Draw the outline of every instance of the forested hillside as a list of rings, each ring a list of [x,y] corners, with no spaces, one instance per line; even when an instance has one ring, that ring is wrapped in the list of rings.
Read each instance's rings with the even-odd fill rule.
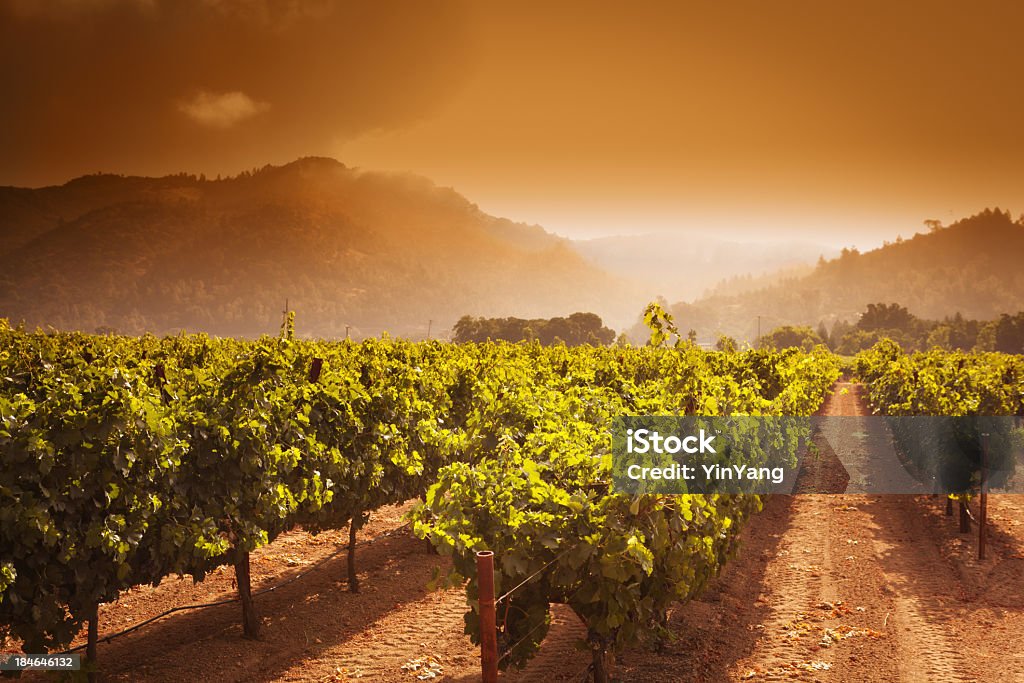
[[[682,327],[697,330],[701,337],[713,341],[719,332],[750,341],[756,336],[759,316],[762,333],[783,325],[831,326],[838,320],[854,322],[870,303],[898,302],[919,318],[938,320],[959,313],[968,318],[987,320],[1020,310],[1024,295],[1024,273],[1019,266],[1024,249],[1024,222],[1013,219],[1008,212],[989,209],[945,227],[929,220],[929,231],[864,253],[846,248],[838,258],[820,261],[812,273],[736,296],[716,295],[690,303],[677,303],[670,308]]]
[[[0,188],[0,314],[15,322],[66,329],[169,333],[183,329],[230,335],[251,335],[276,331],[285,302],[298,313],[304,331],[322,336],[362,336],[389,333],[423,338],[432,319],[433,334],[444,334],[463,314],[547,317],[588,309],[623,324],[636,306],[627,307],[612,279],[576,254],[567,241],[532,226],[490,216],[456,192],[415,176],[361,172],[331,159],[308,158],[280,167],[269,166],[231,178],[214,180],[187,175],[152,178],[93,175],[43,189]]]

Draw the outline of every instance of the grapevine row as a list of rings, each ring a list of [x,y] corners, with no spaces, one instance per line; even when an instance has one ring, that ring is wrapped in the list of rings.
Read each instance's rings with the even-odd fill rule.
[[[567,601],[585,615],[602,647],[633,642],[656,625],[668,602],[695,594],[731,551],[740,522],[759,505],[756,498],[739,496],[625,497],[608,492],[609,419],[627,414],[810,414],[838,373],[834,357],[824,353],[752,351],[738,354],[708,353],[683,345],[672,348],[541,347],[535,344],[451,344],[372,340],[360,344],[298,341],[289,334],[250,342],[184,335],[165,339],[28,333],[0,324],[0,634],[15,636],[29,653],[65,648],[101,603],[113,601],[124,589],[183,573],[199,580],[214,567],[227,563],[244,572],[249,552],[298,524],[312,531],[349,526],[353,534],[368,513],[384,505],[424,496],[416,517],[416,530],[456,556],[456,569],[469,576],[466,561],[476,549],[493,548],[499,556],[498,586],[511,586],[557,555],[543,581],[530,583],[499,625],[508,642],[547,619],[547,602]],[[525,660],[543,632],[505,657],[508,664]]]
[[[855,371],[867,385],[869,403],[875,412],[886,416],[897,447],[909,460],[920,478],[934,482],[935,489],[966,495],[980,486],[983,447],[987,448],[986,469],[995,474],[987,479],[988,486],[1001,486],[1012,476],[1019,432],[1006,416],[1024,415],[1024,357],[1004,354],[933,350],[929,352],[903,353],[898,344],[890,340],[882,340],[870,349],[859,353],[854,362]],[[987,435],[987,446],[982,444],[982,433]]]
[[[470,602],[476,608],[475,552],[487,550],[495,552],[495,590],[500,595],[497,616],[501,666],[522,664],[536,652],[551,622],[550,604],[566,603],[586,625],[595,681],[607,680],[606,654],[623,647],[664,637],[668,606],[697,596],[734,550],[742,523],[761,506],[754,495],[615,495],[608,490],[612,471],[610,425],[614,417],[629,415],[809,415],[817,410],[839,374],[838,359],[822,349],[805,355],[792,349],[785,352],[705,353],[682,341],[668,320],[651,316],[656,341],[679,340],[669,352],[647,349],[638,356],[602,358],[596,366],[565,360],[560,374],[571,382],[546,380],[535,384],[530,394],[504,393],[485,403],[475,437],[488,448],[487,457],[473,457],[443,467],[423,506],[414,511],[415,529],[454,557],[453,582],[467,579]],[[467,628],[476,643],[481,638],[479,613],[475,610],[467,615]],[[777,440],[795,449],[798,442],[778,433]]]

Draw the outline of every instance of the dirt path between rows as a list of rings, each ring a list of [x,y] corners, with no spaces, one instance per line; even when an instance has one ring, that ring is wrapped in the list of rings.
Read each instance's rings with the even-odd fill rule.
[[[940,499],[927,496],[839,495],[772,496],[744,529],[741,550],[701,598],[673,611],[669,624],[676,638],[658,651],[639,649],[620,654],[614,672],[621,681],[932,681],[1024,681],[1024,496],[990,496],[990,558],[976,561],[976,535],[960,535]],[[130,635],[99,645],[103,681],[349,681],[479,680],[479,653],[462,633],[465,599],[462,590],[427,591],[430,579],[450,566],[447,559],[428,553],[403,525],[408,505],[379,511],[362,532],[359,559],[362,593],[347,592],[343,554],[296,581],[255,599],[264,623],[261,641],[242,639],[238,604],[174,614]],[[101,634],[112,632],[172,607],[232,595],[232,570],[223,567],[197,586],[189,580],[166,580],[159,588],[139,587],[101,609]],[[554,624],[537,657],[523,670],[501,676],[516,683],[583,680],[590,655],[575,648],[584,631],[569,609],[555,605]],[[253,555],[254,588],[270,585],[306,569],[346,543],[346,530],[311,536],[299,530],[286,534]],[[849,477],[828,448],[844,435],[834,433],[819,443],[819,457],[804,465],[817,490],[842,490]],[[866,415],[860,386],[841,382],[822,410],[827,415]],[[870,420],[854,437],[864,443],[880,438]]]

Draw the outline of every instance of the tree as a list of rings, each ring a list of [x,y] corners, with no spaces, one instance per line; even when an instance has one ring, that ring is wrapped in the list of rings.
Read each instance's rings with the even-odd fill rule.
[[[947,350],[951,348],[951,327],[947,324],[940,324],[934,328],[928,336],[925,346],[928,348],[938,348]]]
[[[845,336],[853,329],[853,325],[849,322],[845,320],[837,320],[832,327],[829,336],[829,347],[835,351]]]
[[[738,348],[737,341],[732,337],[723,334],[719,336],[715,346],[716,350],[730,353],[735,352]]]
[[[453,340],[456,342],[461,342],[480,341],[481,328],[483,319],[474,318],[473,316],[466,315],[459,319],[453,328]]]
[[[824,342],[818,334],[808,326],[791,326],[787,325],[775,329],[770,333],[762,337],[761,346],[779,349],[793,347],[809,350],[815,346]]]
[[[862,315],[856,326],[859,330],[874,331],[886,329],[893,329],[909,331],[914,331],[918,321],[906,308],[895,303],[889,304],[877,303],[879,304],[868,304],[867,309]]]
[[[998,325],[998,321],[992,321],[983,325],[979,330],[976,343],[974,349],[978,351],[994,351],[996,348],[996,332]]]
[[[831,342],[828,330],[826,326],[824,321],[820,321],[818,326],[816,332],[819,338],[821,338],[823,343],[831,347]]]
[[[460,318],[453,328],[453,340],[458,343],[473,342],[481,343],[489,340],[500,340],[512,342],[536,340],[545,345],[551,345],[563,343],[570,346],[585,344],[598,345],[609,345],[615,338],[615,331],[604,326],[600,317],[592,313],[574,313],[568,317],[557,317],[549,319],[491,318],[476,318],[468,315]]]
[[[875,331],[867,331],[854,328],[845,334],[836,345],[835,351],[840,354],[845,355],[854,355],[863,350],[871,348],[880,340],[880,335]]]
[[[1000,352],[1016,354],[1024,353],[1024,311],[1013,316],[1004,313],[999,319],[995,327],[995,350]]]

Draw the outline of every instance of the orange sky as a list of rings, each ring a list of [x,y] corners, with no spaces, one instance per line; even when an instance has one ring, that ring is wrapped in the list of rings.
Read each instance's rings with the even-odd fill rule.
[[[150,175],[184,171],[216,175],[311,154],[335,156],[349,165],[418,172],[459,190],[486,210],[576,236],[668,229],[711,230],[765,240],[783,234],[825,243],[868,245],[919,229],[925,217],[948,221],[993,205],[1024,212],[1024,49],[1020,49],[1024,4],[1008,2],[554,2],[336,2],[312,0],[0,0],[0,184],[39,186],[97,170]]]

